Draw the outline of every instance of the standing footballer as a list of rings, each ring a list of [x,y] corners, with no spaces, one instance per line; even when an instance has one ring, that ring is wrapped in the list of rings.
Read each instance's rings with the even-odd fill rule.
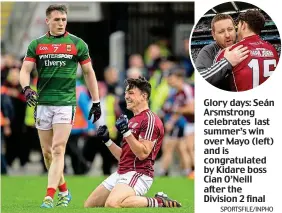
[[[45,163],[48,170],[48,182],[46,195],[41,206],[43,208],[52,208],[54,195],[58,187],[59,190],[57,206],[68,206],[71,196],[66,184],[63,173],[65,148],[70,134],[74,118],[76,102],[76,74],[78,63],[79,62],[82,68],[85,80],[93,101],[93,105],[89,113],[89,119],[94,115],[93,123],[100,118],[101,113],[96,76],[91,64],[88,48],[85,42],[81,39],[67,32],[66,33],[67,15],[67,9],[65,5],[50,5],[46,10],[46,23],[49,28],[49,32],[42,36],[32,41],[29,46],[20,72],[20,82],[28,104],[33,106],[37,105],[37,109],[35,112],[36,123]],[[30,73],[34,66],[35,63],[38,73],[38,82],[37,86],[38,94],[30,88]]]
[[[171,199],[165,194],[161,193],[157,193],[154,198],[145,197],[153,182],[154,170],[153,168],[156,157],[161,147],[164,135],[164,128],[160,118],[149,109],[148,104],[151,92],[151,85],[146,79],[141,77],[137,79],[126,79],[127,88],[126,86],[125,98],[128,109],[133,112],[134,116],[129,121],[125,115],[121,115],[116,122],[116,127],[119,132],[123,134],[123,139],[121,147],[118,146],[109,139],[109,134],[107,126],[100,126],[96,135],[101,136],[104,143],[119,162],[118,171],[114,173],[105,180],[93,191],[84,204],[85,207],[110,207],[114,208],[137,207],[181,207],[180,203]]]

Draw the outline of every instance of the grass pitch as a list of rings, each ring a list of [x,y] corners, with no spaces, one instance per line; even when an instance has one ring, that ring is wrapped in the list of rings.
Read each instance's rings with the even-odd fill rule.
[[[82,207],[84,202],[95,187],[99,185],[106,177],[73,176],[67,176],[66,179],[68,186],[71,191],[73,198],[68,208],[64,208],[42,209],[40,207],[46,191],[47,181],[47,176],[16,176],[12,177],[6,176],[1,176],[1,213],[37,213],[41,212],[64,213],[85,213],[92,212],[103,213],[114,212],[112,213],[121,212],[135,213],[154,212],[177,212],[194,213],[194,181],[188,179],[183,177],[155,178],[154,182],[150,190],[146,196],[153,196],[157,192],[162,191],[166,193],[171,197],[182,203],[183,208],[168,209],[170,208],[140,208],[120,209],[98,208],[87,209]],[[56,194],[55,203],[56,203],[57,196]]]

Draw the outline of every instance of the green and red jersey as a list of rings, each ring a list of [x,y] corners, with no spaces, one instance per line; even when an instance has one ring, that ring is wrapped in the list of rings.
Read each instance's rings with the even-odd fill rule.
[[[46,105],[61,106],[76,105],[76,75],[78,63],[82,65],[91,61],[87,44],[81,39],[67,32],[61,36],[52,36],[49,32],[44,35],[32,41],[29,46],[24,60],[35,62],[38,73],[38,79],[37,88],[39,97],[38,101],[38,105]]]

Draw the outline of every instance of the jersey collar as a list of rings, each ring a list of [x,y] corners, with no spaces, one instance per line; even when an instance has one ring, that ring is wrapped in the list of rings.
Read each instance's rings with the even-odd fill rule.
[[[49,31],[46,33],[47,37],[52,38],[58,38],[65,37],[69,34],[66,30],[64,34],[58,36],[54,36],[50,34],[50,31]]]
[[[150,109],[148,108],[142,111],[137,114],[136,114],[133,116],[139,115],[148,111],[150,111]]]
[[[255,35],[248,36],[244,38],[244,40],[249,39],[259,38],[259,35],[255,34]]]

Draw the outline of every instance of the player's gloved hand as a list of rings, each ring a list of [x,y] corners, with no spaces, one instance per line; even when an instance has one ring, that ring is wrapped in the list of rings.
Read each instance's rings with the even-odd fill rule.
[[[30,86],[26,86],[25,88],[24,86],[23,92],[25,96],[27,104],[31,107],[32,106],[36,106],[38,98],[38,94],[32,89],[31,90]]]
[[[109,136],[109,132],[107,127],[106,125],[102,125],[101,127],[100,125],[97,131],[96,136],[97,136],[102,138],[102,142],[107,146],[109,146],[113,143],[112,142]]]
[[[92,123],[94,123],[99,119],[101,115],[101,111],[100,102],[96,103],[93,103],[91,108],[89,112],[88,120],[91,120],[92,116],[93,114],[94,116],[94,118]]]
[[[121,115],[116,122],[116,124],[115,125],[119,132],[123,134],[124,137],[126,137],[130,135],[131,133],[131,132],[128,127],[128,119],[126,115]]]

